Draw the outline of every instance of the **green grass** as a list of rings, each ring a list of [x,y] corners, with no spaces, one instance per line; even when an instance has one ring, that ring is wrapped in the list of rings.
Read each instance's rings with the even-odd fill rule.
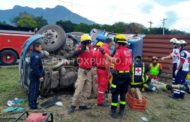
[[[26,94],[25,93],[20,86],[19,79],[19,74],[18,67],[16,66],[12,66],[8,67],[0,67],[0,99],[1,97],[0,102],[0,108],[6,104],[7,100],[10,100],[16,98],[14,97],[21,98],[26,98]]]
[[[190,95],[186,94],[184,100],[175,100],[168,97],[168,95],[172,94],[168,91],[162,92],[164,91],[157,91],[159,92],[151,93],[143,93],[144,96],[146,96],[148,104],[147,103],[147,108],[144,112],[140,112],[132,111],[127,107],[126,111],[127,109],[126,115],[123,120],[119,119],[113,120],[109,115],[110,107],[104,108],[98,107],[94,104],[96,104],[96,100],[91,100],[87,101],[94,105],[94,107],[90,110],[84,112],[80,112],[78,111],[73,114],[69,115],[68,116],[67,111],[70,105],[72,95],[61,95],[60,97],[63,101],[64,106],[63,107],[59,107],[55,106],[44,110],[46,111],[53,112],[56,121],[54,122],[63,122],[63,120],[66,122],[95,122],[99,121],[110,122],[114,121],[115,122],[141,122],[141,117],[144,117],[143,116],[148,118],[149,122],[189,122],[190,120],[190,115],[189,117],[190,109]],[[27,98],[25,90],[20,87],[19,79],[19,75],[18,68],[14,67],[10,66],[12,67],[0,68],[0,111],[7,106],[6,105],[7,100],[10,100],[15,98],[16,97],[25,99],[26,103],[27,103]],[[25,108],[27,108],[27,104],[23,104]],[[46,99],[38,101],[41,103],[41,102],[46,100]],[[10,114],[7,114],[8,118],[9,118]],[[109,103],[111,102],[109,99]]]

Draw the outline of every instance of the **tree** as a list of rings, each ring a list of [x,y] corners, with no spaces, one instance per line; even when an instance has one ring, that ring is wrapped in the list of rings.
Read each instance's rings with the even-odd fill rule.
[[[83,32],[88,33],[90,32],[92,28],[90,27],[91,26],[83,23],[81,23],[77,25],[74,30],[79,32]]]
[[[188,33],[178,30],[174,29],[172,30],[170,30],[170,34],[175,35],[187,35]]]
[[[93,30],[93,28],[100,29],[101,29],[101,25],[99,24],[92,24],[94,25],[90,25]]]
[[[36,17],[29,14],[25,12],[20,13],[18,16],[17,16],[13,18],[12,22],[18,27],[22,27],[33,28],[39,28],[43,26],[48,24],[47,21],[48,20],[45,20],[42,16]]]
[[[37,27],[37,23],[32,16],[25,12],[21,13],[20,12],[19,16],[14,17],[13,19],[13,23],[18,27],[25,27],[36,28]]]
[[[37,28],[40,28],[48,24],[47,20],[42,17],[44,16],[38,16],[33,18],[35,19],[35,20],[37,24]]]
[[[112,27],[113,31],[117,33],[125,33],[126,31],[125,27],[126,25],[126,24],[122,22],[118,22],[112,25]]]
[[[131,34],[136,33],[141,33],[145,28],[142,24],[136,23],[131,23],[127,25],[126,28],[126,33],[133,33]]]
[[[76,26],[76,24],[75,24],[70,21],[65,21],[59,20],[61,21],[57,21],[56,24],[63,28],[65,31],[66,32],[73,32]]]
[[[101,29],[104,30],[111,32],[114,32],[114,30],[111,25],[109,25],[105,24],[101,26]]]

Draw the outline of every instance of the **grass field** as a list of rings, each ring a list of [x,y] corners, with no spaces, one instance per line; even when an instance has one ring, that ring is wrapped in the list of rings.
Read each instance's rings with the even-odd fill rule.
[[[25,97],[25,92],[20,88],[19,83],[19,76],[18,69],[17,67],[19,66],[12,66],[10,67],[0,68],[0,99],[1,97],[0,102],[0,106],[4,106],[3,105],[8,99],[12,99],[16,97],[22,98]]]
[[[63,100],[64,105],[63,107],[59,107],[55,106],[47,109],[42,109],[42,111],[46,111],[53,112],[53,113],[55,117],[55,122],[110,122],[142,122],[141,117],[145,117],[148,118],[149,122],[190,122],[190,115],[189,117],[190,109],[190,95],[188,94],[187,93],[184,100],[174,100],[168,97],[169,94],[170,96],[170,91],[158,91],[154,93],[144,93],[142,94],[146,96],[148,103],[147,109],[143,112],[139,112],[131,111],[127,106],[127,111],[126,116],[122,119],[115,119],[113,120],[109,115],[109,107],[102,108],[95,105],[96,101],[97,100],[89,100],[88,103],[92,105],[92,109],[84,112],[80,112],[78,111],[73,114],[69,115],[67,114],[67,110],[70,104],[71,96],[72,95],[62,95],[58,96]],[[10,113],[12,114],[6,114],[2,113],[2,108],[3,110],[6,106],[6,102],[10,99],[14,99],[16,97],[20,98],[24,98],[27,102],[26,92],[20,87],[19,80],[19,76],[17,67],[12,67],[8,68],[0,68],[0,111],[1,111],[0,122],[13,121],[13,119],[6,119],[1,118],[2,116],[5,117],[10,118],[14,118],[19,114]],[[24,104],[24,105],[27,110],[27,104],[28,103]],[[40,100],[41,103],[44,100]]]

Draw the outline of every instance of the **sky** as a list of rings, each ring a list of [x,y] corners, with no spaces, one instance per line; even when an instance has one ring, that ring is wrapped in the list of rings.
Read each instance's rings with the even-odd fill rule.
[[[1,10],[10,9],[14,6],[16,5],[27,6],[34,8],[38,7],[45,8],[52,8],[58,5],[61,5],[66,7],[71,10],[71,11],[98,23],[101,24],[112,24],[116,22],[121,22],[121,21],[126,23],[135,22],[140,23],[146,26],[147,27],[149,27],[149,21],[153,21],[152,27],[162,27],[162,19],[166,17],[166,27],[170,29],[178,29],[183,31],[190,32],[190,14],[187,12],[190,12],[190,0],[5,0],[0,0],[0,8]]]

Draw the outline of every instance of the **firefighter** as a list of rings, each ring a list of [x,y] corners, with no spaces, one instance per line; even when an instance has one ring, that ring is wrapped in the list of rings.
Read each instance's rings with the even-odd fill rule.
[[[28,97],[29,105],[30,109],[36,109],[38,108],[37,103],[37,99],[39,95],[39,88],[40,82],[43,82],[44,78],[43,79],[44,75],[44,72],[42,64],[42,54],[41,56],[42,47],[40,43],[38,42],[37,42],[33,44],[33,49],[30,55],[30,67],[29,80],[30,78],[29,91]]]
[[[180,40],[180,61],[177,68],[175,72],[176,77],[175,80],[175,84],[184,84],[186,79],[187,73],[188,75],[190,64],[189,66],[190,60],[190,53],[186,50],[185,49],[186,44],[187,44],[185,40]]]
[[[73,113],[78,105],[79,105],[79,110],[85,110],[90,109],[86,106],[85,102],[91,91],[90,71],[92,67],[92,55],[93,49],[91,45],[91,37],[87,34],[83,34],[81,37],[81,44],[76,47],[76,50],[73,55],[78,56],[78,66],[79,64],[78,72],[78,76],[77,80],[75,84],[75,91],[72,100],[71,105],[68,111],[68,113]]]
[[[93,60],[92,64],[93,62],[93,67],[90,72],[91,72],[91,80],[92,84],[91,82],[92,87],[91,85],[91,91],[90,98],[97,98],[97,90],[98,92],[97,87],[97,74],[96,69],[97,71],[96,67],[95,56],[97,55],[95,55],[98,50],[99,52],[99,46],[100,48],[103,44],[103,42],[101,41],[99,36],[97,34],[96,40],[98,40],[94,43],[93,50]]]
[[[159,62],[158,64],[158,57],[154,56],[152,58],[152,63],[150,63],[149,68],[149,73],[150,77],[154,79],[159,80],[160,75],[161,75],[162,70],[162,66]]]
[[[175,73],[175,72],[177,68],[177,63],[179,62],[180,56],[179,43],[180,43],[179,40],[175,39],[177,38],[173,38],[170,40],[171,41],[169,42],[173,44],[173,48],[171,54],[167,56],[161,58],[162,61],[166,60],[164,59],[168,59],[172,58],[173,67],[172,70],[173,84],[175,81],[175,76],[176,78]]]
[[[125,35],[121,34],[117,34],[114,39],[116,48],[116,51],[113,57],[112,57],[103,50],[105,49],[100,48],[100,51],[105,55],[106,59],[115,65],[115,67],[114,65],[115,70],[113,74],[113,80],[111,86],[112,99],[111,108],[111,114],[110,112],[111,117],[116,118],[117,116],[116,111],[117,113],[118,100],[119,94],[120,96],[120,105],[119,114],[122,118],[123,117],[125,113],[126,97],[125,97],[128,90],[128,85],[130,84],[131,78],[130,72],[131,68],[132,56],[131,51],[126,47],[127,41]]]
[[[96,63],[97,71],[98,84],[97,103],[98,106],[105,106],[104,102],[105,98],[105,93],[107,92],[109,79],[109,65],[108,61],[107,61],[105,56],[98,50],[95,55],[95,59]],[[104,43],[101,47],[105,52],[106,54],[110,56],[110,48],[112,45],[112,40],[108,38],[107,40],[107,38],[102,36],[102,40],[101,37],[99,41],[104,41]]]

